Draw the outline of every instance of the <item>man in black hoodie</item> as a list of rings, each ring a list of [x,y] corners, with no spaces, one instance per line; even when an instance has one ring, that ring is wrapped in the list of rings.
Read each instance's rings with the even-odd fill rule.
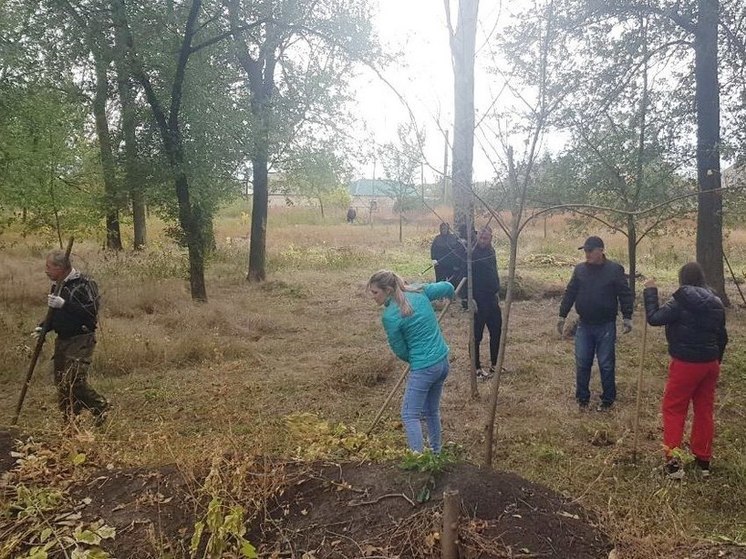
[[[608,411],[616,400],[615,365],[616,319],[620,305],[623,318],[623,330],[625,334],[631,332],[634,296],[625,278],[624,269],[620,264],[606,259],[603,240],[596,236],[590,236],[580,248],[585,251],[586,262],[577,265],[560,304],[557,332],[562,336],[567,315],[574,304],[579,319],[575,340],[576,378],[576,399],[581,410],[588,407],[590,399],[589,385],[594,355],[598,360],[602,389],[601,401],[597,411]]]
[[[492,245],[492,231],[489,226],[485,226],[479,231],[476,244],[472,252],[473,297],[476,304],[476,313],[474,317],[474,341],[475,359],[478,379],[486,380],[494,374],[497,360],[502,324],[502,317],[499,305],[499,291],[500,285],[496,262],[496,255]],[[486,372],[481,366],[479,347],[482,340],[485,326],[489,330],[490,367]]]
[[[462,276],[461,272],[462,264],[460,256],[462,248],[458,238],[451,232],[448,223],[444,222],[440,224],[440,234],[435,237],[432,243],[430,252],[437,282],[444,281],[450,281],[456,287]]]

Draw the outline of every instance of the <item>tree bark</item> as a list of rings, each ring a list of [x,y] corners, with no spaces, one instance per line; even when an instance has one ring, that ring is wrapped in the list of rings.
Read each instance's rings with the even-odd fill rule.
[[[474,200],[472,195],[473,153],[475,120],[474,111],[474,71],[476,47],[476,34],[479,0],[459,0],[458,18],[457,27],[450,40],[454,77],[454,130],[452,164],[452,187],[454,206],[454,226],[457,231],[469,222],[468,216],[474,216]]]
[[[179,120],[185,74],[202,2],[198,0],[193,0],[190,9],[186,24],[171,88],[170,107],[167,115],[148,76],[137,59],[129,26],[125,28],[128,48],[132,54],[133,74],[143,87],[144,91],[160,133],[162,144],[173,176],[178,206],[178,217],[188,251],[190,275],[190,288],[192,299],[196,301],[207,302],[207,297],[204,274],[205,234],[206,217],[198,203],[193,203],[190,197],[188,178],[184,169],[184,149]],[[124,12],[124,0],[111,0],[120,4],[119,8]]]
[[[130,55],[126,32],[126,15],[123,11],[124,7],[118,2],[112,2],[112,18],[115,30],[113,55],[117,74],[117,84],[122,113],[122,128],[124,143],[124,190],[128,192],[131,198],[134,235],[134,250],[145,248],[147,238],[146,233],[145,197],[138,171],[138,153],[136,133],[137,117],[133,91],[131,85],[131,70],[129,65]]]
[[[112,151],[108,119],[106,112],[106,105],[108,97],[108,67],[111,60],[105,34],[96,21],[88,20],[76,10],[71,3],[66,0],[61,3],[64,11],[72,18],[84,36],[87,47],[94,60],[95,86],[92,108],[99,147],[99,155],[102,167],[102,175],[104,186],[104,213],[106,225],[106,247],[115,250],[122,250],[121,234],[118,216],[119,200],[116,178],[116,170]]]
[[[720,192],[707,193],[721,188],[720,157],[720,115],[718,61],[718,36],[719,0],[698,0],[698,21],[695,33],[695,99],[697,114],[697,167],[698,183],[700,192],[697,221],[696,248],[696,258],[702,267],[708,283],[722,300],[728,306],[729,301],[725,291],[722,233],[722,196]]]
[[[117,208],[117,191],[115,166],[111,146],[109,127],[106,113],[107,87],[108,83],[105,62],[98,56],[94,56],[96,68],[96,78],[95,95],[93,105],[93,110],[99,147],[99,154],[102,167],[102,174],[104,186],[104,206],[106,226],[106,245],[108,249],[122,250],[121,234]]]
[[[257,132],[263,139],[257,138],[255,145],[256,153],[252,159],[253,186],[252,211],[249,260],[247,279],[251,282],[260,282],[266,280],[266,234],[268,214],[268,133],[264,132]]]
[[[106,245],[108,249],[121,250],[122,246],[120,225],[118,217],[118,200],[116,174],[116,169],[112,151],[108,118],[106,112],[106,105],[108,98],[108,74],[109,58],[104,55],[102,46],[95,44],[98,42],[92,30],[86,28],[84,31],[88,37],[89,47],[93,55],[95,70],[95,93],[92,107],[94,115],[96,131],[99,144],[99,153],[102,169],[102,175],[104,186],[104,207],[106,226]]]
[[[228,4],[230,23],[237,59],[248,79],[250,98],[250,107],[256,127],[254,134],[252,160],[253,192],[249,260],[247,280],[251,282],[265,281],[266,277],[266,234],[268,214],[268,186],[269,136],[272,96],[275,89],[275,70],[277,62],[277,37],[271,24],[267,23],[265,30],[266,37],[256,58],[252,57],[239,29],[239,8],[237,0],[231,0]]]

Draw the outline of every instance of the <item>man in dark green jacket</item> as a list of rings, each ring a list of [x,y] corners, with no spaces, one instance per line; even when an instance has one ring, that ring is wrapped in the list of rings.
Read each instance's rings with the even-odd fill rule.
[[[96,425],[101,426],[105,420],[109,405],[106,399],[94,390],[88,383],[87,376],[96,342],[95,334],[99,301],[98,289],[95,282],[72,267],[64,252],[60,250],[55,250],[49,253],[46,262],[46,275],[54,282],[51,293],[47,297],[47,305],[54,310],[50,330],[57,333],[53,357],[54,379],[57,390],[59,407],[68,421],[85,409],[89,409],[94,416]],[[54,295],[54,287],[59,282],[63,282],[59,295]]]

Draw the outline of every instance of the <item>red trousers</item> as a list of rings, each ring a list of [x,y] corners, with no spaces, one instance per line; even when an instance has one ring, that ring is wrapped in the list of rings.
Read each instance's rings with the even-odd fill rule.
[[[663,436],[666,453],[670,458],[670,450],[681,447],[690,400],[693,405],[693,418],[690,444],[692,453],[701,460],[710,461],[712,454],[712,443],[714,435],[714,418],[713,413],[716,385],[720,370],[720,366],[718,360],[702,363],[685,362],[672,357],[669,368],[669,374],[662,401],[663,426],[664,430]]]

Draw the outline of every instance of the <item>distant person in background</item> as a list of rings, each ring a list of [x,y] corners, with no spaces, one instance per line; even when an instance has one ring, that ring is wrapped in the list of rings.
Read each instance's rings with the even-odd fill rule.
[[[356,218],[357,214],[357,213],[354,207],[349,207],[347,211],[346,218],[347,223],[352,224],[353,224]]]
[[[49,330],[57,333],[53,357],[53,369],[59,407],[68,422],[87,409],[93,414],[95,424],[100,427],[105,421],[109,407],[108,401],[88,384],[87,376],[96,342],[95,334],[99,304],[99,294],[96,282],[72,267],[63,250],[52,250],[46,258],[46,275],[53,283],[51,292],[47,297],[47,305],[54,310]],[[63,283],[59,296],[53,294],[58,281]],[[39,335],[42,327],[36,327],[35,335]]]
[[[461,262],[459,256],[461,245],[458,238],[451,232],[448,223],[440,223],[439,234],[433,240],[431,246],[430,253],[435,273],[436,281],[450,281],[456,287],[461,276]]]
[[[476,304],[476,312],[474,318],[474,346],[477,377],[482,380],[488,379],[494,374],[498,355],[502,324],[502,317],[499,302],[499,292],[500,286],[496,260],[496,254],[492,245],[492,229],[488,226],[484,226],[477,236],[477,241],[472,253],[472,259],[473,297]],[[486,371],[482,366],[479,349],[486,325],[490,338],[489,346],[490,352],[490,367]]]
[[[590,401],[590,380],[593,361],[597,357],[602,387],[601,401],[596,411],[607,411],[611,409],[616,399],[615,367],[616,319],[620,306],[623,318],[623,330],[625,334],[631,332],[634,297],[625,277],[623,266],[606,258],[603,239],[591,235],[578,250],[584,250],[586,261],[576,265],[561,302],[557,327],[558,334],[563,337],[566,318],[573,304],[579,317],[575,337],[576,385],[576,400],[581,410],[587,409]]]
[[[448,282],[426,284],[418,288],[407,286],[401,278],[391,271],[382,270],[373,274],[369,280],[367,288],[375,302],[383,307],[382,321],[390,347],[396,356],[409,364],[410,368],[401,410],[402,420],[409,447],[412,451],[423,452],[424,442],[421,420],[426,422],[430,447],[434,453],[439,453],[442,447],[440,409],[440,402],[443,386],[449,371],[448,349],[430,301],[443,298],[454,298],[454,287]]]
[[[682,266],[679,272],[679,287],[665,306],[659,307],[658,291],[654,278],[645,281],[644,298],[647,322],[652,326],[664,326],[670,355],[669,373],[662,401],[663,429],[663,439],[666,461],[664,468],[667,477],[681,480],[684,476],[683,464],[675,452],[681,445],[690,401],[694,410],[691,431],[691,448],[696,463],[704,477],[709,476],[714,434],[714,412],[715,390],[728,337],[725,325],[725,311],[721,300],[707,287],[702,267],[694,261]]]

